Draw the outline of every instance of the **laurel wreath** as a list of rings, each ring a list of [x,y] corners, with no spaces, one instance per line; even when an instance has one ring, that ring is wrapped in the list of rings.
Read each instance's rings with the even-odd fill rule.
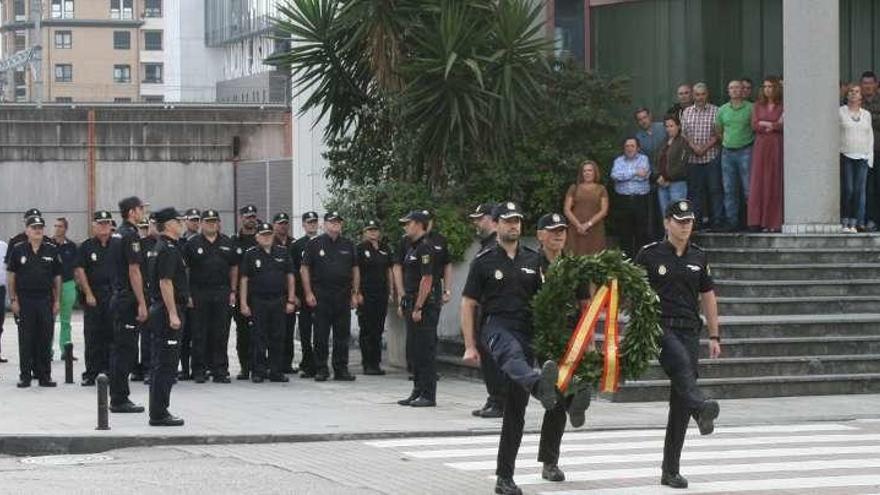
[[[658,358],[662,330],[659,324],[659,298],[649,284],[644,270],[627,259],[618,250],[606,250],[596,255],[584,256],[561,255],[550,267],[541,290],[537,293],[532,302],[535,333],[534,347],[537,355],[545,359],[559,360],[563,355],[582,309],[577,298],[578,289],[590,284],[599,287],[616,278],[618,282],[621,303],[620,310],[629,316],[628,322],[620,327],[622,332],[620,364],[622,381],[635,379],[642,375],[652,359]],[[572,384],[586,383],[596,386],[599,382],[603,369],[602,346],[598,344],[587,351],[574,375]]]

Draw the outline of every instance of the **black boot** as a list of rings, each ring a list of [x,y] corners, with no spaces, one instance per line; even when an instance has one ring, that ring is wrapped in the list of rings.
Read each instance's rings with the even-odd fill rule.
[[[522,491],[515,483],[512,478],[498,476],[495,487],[495,493],[502,495],[522,495]]]
[[[661,479],[661,485],[668,486],[671,488],[682,489],[688,488],[688,482],[686,478],[677,473],[675,474],[663,473]]]
[[[705,401],[696,416],[696,420],[701,435],[708,435],[714,432],[714,420],[718,417],[720,410],[719,404],[714,400],[709,399]]]

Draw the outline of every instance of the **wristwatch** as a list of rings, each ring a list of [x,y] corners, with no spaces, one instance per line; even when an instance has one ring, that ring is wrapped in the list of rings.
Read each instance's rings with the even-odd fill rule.
[[[709,338],[710,340],[714,340],[718,342],[719,343],[721,343],[721,339],[720,336],[710,336]]]

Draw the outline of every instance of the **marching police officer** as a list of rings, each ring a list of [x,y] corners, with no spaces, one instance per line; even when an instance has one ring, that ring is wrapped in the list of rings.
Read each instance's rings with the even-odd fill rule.
[[[699,346],[699,335],[703,325],[699,315],[701,307],[705,315],[709,332],[709,356],[716,359],[721,352],[717,305],[706,253],[690,241],[695,219],[694,208],[688,200],[680,200],[670,204],[665,213],[664,226],[667,233],[666,240],[647,245],[638,253],[635,262],[645,268],[650,284],[660,298],[661,322],[664,332],[661,342],[660,364],[671,380],[670,406],[663,457],[661,484],[676,488],[687,488],[689,482],[679,473],[681,452],[690,417],[694,417],[702,435],[711,434],[714,430],[714,422],[719,413],[719,403],[705,397],[697,385]]]
[[[503,406],[505,402],[505,393],[508,386],[504,375],[494,362],[486,348],[478,340],[478,349],[480,353],[480,365],[488,396],[484,405],[480,408],[472,411],[472,415],[485,418],[498,418],[503,416]],[[482,203],[476,207],[469,217],[476,231],[480,245],[479,253],[494,246],[497,242],[497,225],[492,216],[492,211],[495,207],[495,203]],[[481,319],[478,315],[475,320],[479,326]]]
[[[406,235],[409,241],[403,263],[403,289],[402,308],[407,328],[407,345],[411,353],[414,382],[412,394],[405,399],[398,401],[398,405],[416,407],[434,407],[436,403],[436,346],[440,304],[434,292],[435,252],[434,246],[427,239],[429,216],[426,211],[414,210],[402,219],[405,223]]]
[[[190,238],[183,249],[184,258],[189,268],[190,282],[193,303],[192,320],[188,323],[192,331],[192,366],[193,378],[196,383],[205,383],[206,371],[210,370],[214,383],[230,383],[227,352],[231,309],[236,305],[236,293],[238,258],[232,239],[220,232],[220,216],[217,210],[205,209],[201,217],[201,233]]]
[[[484,318],[480,337],[499,367],[507,376],[509,383],[506,399],[496,472],[496,494],[513,495],[522,493],[513,480],[514,466],[522,435],[525,411],[530,393],[540,400],[546,411],[556,407],[558,392],[555,385],[559,371],[554,361],[546,361],[539,372],[533,368],[531,299],[541,286],[541,258],[538,252],[521,244],[520,240],[523,214],[515,203],[505,202],[495,208],[493,216],[498,224],[498,245],[482,252],[472,262],[463,292],[461,311],[461,323],[466,349],[463,358],[465,362],[476,363],[480,358],[476,342],[474,315],[478,304]]]
[[[349,348],[351,309],[356,308],[361,298],[360,291],[360,277],[355,246],[351,241],[341,235],[343,218],[336,211],[326,213],[324,217],[324,234],[318,236],[307,244],[302,260],[301,275],[307,305],[314,309],[315,322],[314,327],[315,333],[316,381],[326,381],[329,377],[327,362],[329,351],[329,342],[332,328],[332,362],[335,381],[352,381],[356,379],[348,370],[348,354]]]
[[[250,248],[245,253],[241,263],[240,303],[242,314],[253,319],[251,341],[252,355],[251,360],[252,382],[261,384],[267,376],[273,382],[286,382],[290,380],[285,376],[284,349],[284,337],[287,315],[293,313],[297,304],[295,297],[295,280],[292,261],[286,249],[273,243],[273,227],[267,223],[263,223],[258,226],[257,235],[258,246]],[[266,359],[267,347],[269,356],[268,375]]]
[[[363,229],[364,241],[357,246],[357,255],[361,279],[361,292],[363,296],[363,303],[358,307],[359,329],[359,343],[361,349],[364,375],[384,375],[385,371],[380,367],[382,349],[381,345],[390,294],[391,265],[389,252],[381,243],[381,231],[377,220],[368,220]]]
[[[17,385],[20,388],[30,387],[33,371],[41,387],[55,387],[56,383],[51,380],[51,360],[50,356],[54,322],[53,317],[60,310],[61,278],[62,266],[56,245],[44,241],[43,230],[45,223],[41,216],[29,216],[25,222],[27,240],[18,243],[9,250],[8,277],[8,286],[12,312],[18,317],[19,352],[20,360],[20,380]]]
[[[236,325],[236,347],[237,355],[240,365],[240,373],[235,377],[239,380],[246,380],[250,378],[250,369],[249,365],[250,353],[250,336],[252,320],[241,313],[239,305],[232,314]],[[231,238],[240,261],[245,251],[256,245],[257,209],[254,205],[249,204],[239,209],[240,221],[240,231]],[[239,289],[238,284],[233,288],[237,293]],[[239,282],[241,274],[239,271]]]
[[[82,293],[81,302],[84,310],[85,370],[82,375],[82,386],[93,386],[99,373],[109,374],[110,366],[110,348],[113,336],[113,315],[110,309],[115,263],[112,257],[113,249],[112,242],[119,242],[110,235],[111,213],[102,209],[93,214],[93,236],[82,243],[79,248],[75,273],[75,277]]]
[[[169,414],[170,395],[177,369],[180,334],[185,321],[184,309],[190,297],[185,262],[178,244],[183,229],[182,220],[186,217],[173,208],[165,208],[156,212],[154,216],[160,237],[154,249],[156,255],[150,259],[151,266],[149,270],[153,278],[150,284],[152,296],[149,321],[152,346],[151,354],[149,420],[150,426],[183,426],[184,420]]]
[[[297,312],[297,319],[302,355],[299,367],[301,378],[315,378],[315,359],[313,347],[313,326],[314,318],[313,309],[305,303],[305,296],[300,277],[296,276],[296,295],[301,302]],[[301,218],[301,224],[305,234],[295,241],[290,248],[290,253],[296,275],[300,273],[302,262],[303,253],[308,242],[318,236],[318,214],[313,211],[306,211]]]
[[[139,413],[144,411],[144,407],[135,404],[130,401],[129,375],[137,358],[139,333],[148,316],[146,293],[146,278],[145,253],[136,226],[144,218],[144,204],[137,196],[121,199],[118,205],[121,215],[124,220],[118,231],[120,242],[113,244],[115,249],[113,255],[117,265],[115,274],[114,291],[111,307],[115,316],[113,345],[111,349],[110,392],[110,411],[120,413]]]
[[[284,354],[283,358],[284,366],[284,373],[295,373],[298,371],[293,367],[294,353],[294,343],[296,320],[296,312],[286,315],[284,342]],[[295,240],[289,235],[290,227],[290,218],[288,214],[284,212],[278,212],[273,218],[274,244],[283,248],[289,252],[292,245]]]

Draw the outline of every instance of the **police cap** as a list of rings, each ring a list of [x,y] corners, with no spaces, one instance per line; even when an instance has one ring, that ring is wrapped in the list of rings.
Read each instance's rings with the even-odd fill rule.
[[[509,201],[500,203],[493,209],[493,217],[496,221],[500,219],[505,220],[513,218],[523,218],[523,214],[518,205]]]
[[[220,215],[218,211],[213,209],[208,209],[203,212],[201,219],[204,221],[220,221]]]
[[[331,211],[324,214],[324,221],[343,221],[343,219],[341,215],[336,211]]]
[[[25,221],[26,227],[34,227],[38,226],[40,227],[45,226],[45,220],[40,216],[29,216]]]
[[[568,227],[568,223],[563,215],[556,213],[544,214],[539,220],[537,224],[538,230],[554,230]]]
[[[319,217],[317,213],[313,211],[308,211],[302,214],[302,222],[307,222],[305,223],[317,221]]]
[[[469,213],[469,218],[473,219],[477,219],[487,215],[491,215],[495,205],[494,203],[482,203],[476,207],[474,211],[470,215]]]
[[[27,219],[27,218],[35,216],[42,216],[42,214],[40,210],[36,208],[31,208],[24,212],[23,218]]]
[[[156,211],[153,215],[154,220],[158,224],[163,224],[169,221],[176,219],[183,219],[187,216],[182,214],[173,207],[167,207]]]
[[[200,220],[201,218],[201,211],[195,208],[191,208],[186,211],[185,215],[187,220]]]
[[[370,220],[365,223],[365,224],[363,228],[364,231],[369,230],[378,230],[381,228],[380,227],[379,223],[375,220]]]
[[[250,204],[240,208],[239,212],[242,216],[249,217],[256,217],[257,213],[257,209],[255,205]]]
[[[676,201],[669,204],[665,212],[665,218],[672,218],[676,220],[680,220],[695,219],[695,215],[693,207],[690,201],[684,199]]]
[[[289,223],[290,218],[288,214],[283,212],[280,212],[275,215],[273,219],[273,223]]]
[[[271,224],[264,222],[262,222],[257,225],[256,232],[259,235],[271,234],[274,232],[273,228]]]
[[[411,221],[415,221],[420,222],[426,224],[430,221],[431,217],[430,213],[426,210],[412,210],[405,216],[399,219],[399,223],[407,223]]]
[[[103,210],[99,210],[94,212],[93,221],[100,223],[108,223],[112,221],[112,216],[109,211]]]

